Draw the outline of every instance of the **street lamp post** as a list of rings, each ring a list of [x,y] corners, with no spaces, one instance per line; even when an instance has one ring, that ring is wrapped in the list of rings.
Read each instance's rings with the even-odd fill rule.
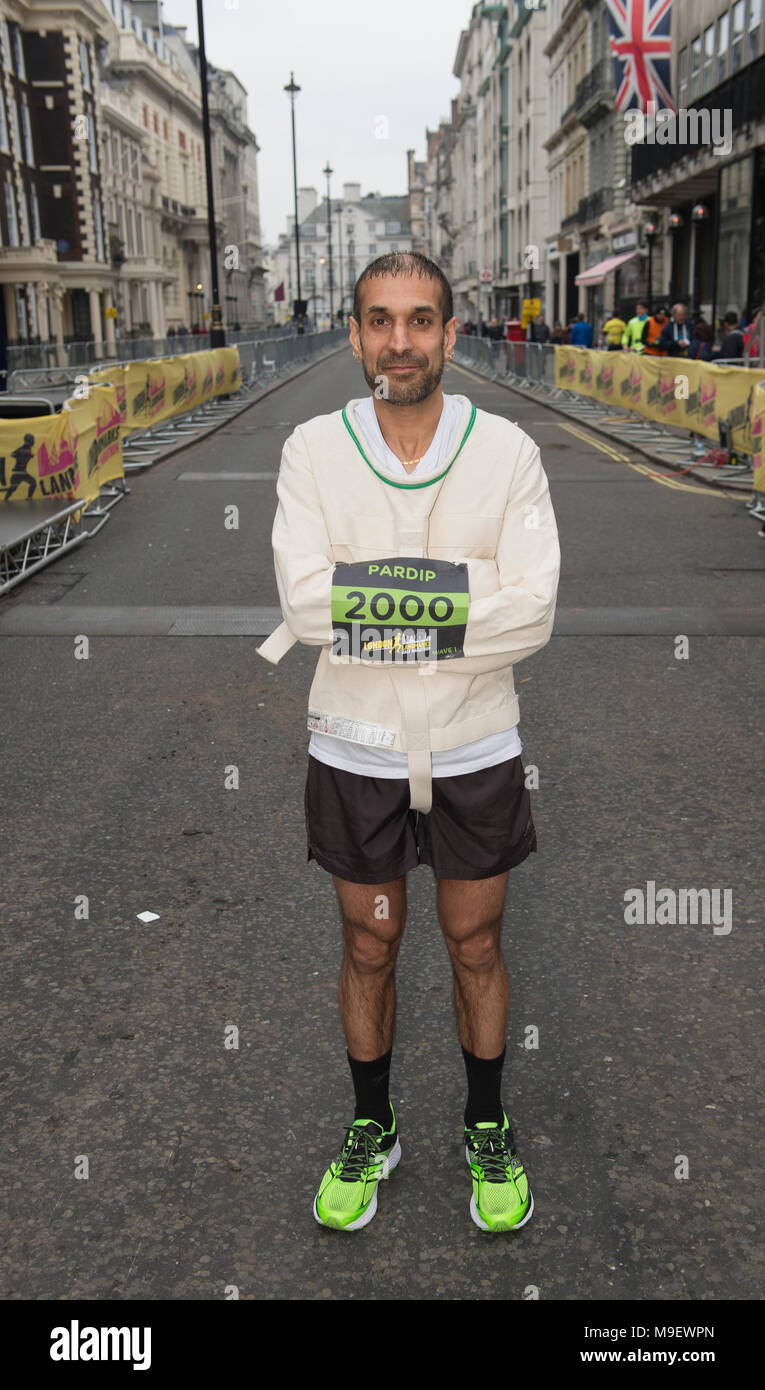
[[[301,89],[294,81],[294,75],[291,71],[291,80],[289,85],[285,85],[284,90],[289,93],[291,105],[292,148],[293,164],[294,205],[295,227],[297,288],[297,296],[293,306],[295,316],[297,323],[297,334],[304,334],[303,321],[305,309],[301,294],[299,232],[298,203],[296,160],[295,109],[295,96]]]
[[[200,73],[207,195],[208,232],[212,294],[210,344],[212,348],[225,346],[225,334],[222,323],[218,276],[218,268],[215,219],[212,159],[206,57],[202,0],[197,0],[198,38],[200,65]]]
[[[344,293],[342,259],[342,205],[340,204],[338,208],[338,245],[339,267],[339,281],[340,301],[338,313],[339,319],[342,323],[343,315]]]
[[[327,159],[327,164],[322,172],[327,176],[327,214],[328,248],[329,297],[330,307],[330,328],[332,328],[334,316],[333,283],[332,240],[331,230],[332,226],[330,187],[330,176],[333,172]]]
[[[697,241],[699,224],[708,220],[708,211],[705,205],[697,202],[693,207],[691,216],[692,220],[691,260],[689,272],[689,296],[692,316],[697,314],[699,309],[699,262]]]
[[[658,231],[656,223],[651,220],[644,225],[643,233],[644,239],[648,247],[648,262],[647,295],[649,312],[653,313],[653,247]]]
[[[670,291],[669,298],[673,301],[676,297],[676,280],[675,265],[677,257],[677,245],[676,236],[678,232],[682,230],[684,224],[682,216],[678,213],[672,212],[669,216],[667,226],[672,239],[672,262],[670,278]]]

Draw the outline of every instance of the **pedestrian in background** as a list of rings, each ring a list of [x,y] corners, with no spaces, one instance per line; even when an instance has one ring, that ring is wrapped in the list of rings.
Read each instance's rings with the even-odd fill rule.
[[[739,315],[733,310],[726,312],[721,321],[723,336],[720,348],[714,351],[713,356],[716,360],[744,358],[744,334],[739,325]]]
[[[531,332],[531,342],[547,344],[550,340],[550,330],[545,321],[543,314],[539,314],[532,325]]]
[[[689,359],[707,362],[712,361],[714,335],[711,326],[703,320],[699,320],[694,328],[687,355]]]
[[[660,345],[665,354],[673,357],[687,355],[690,339],[689,325],[687,321],[685,305],[679,302],[672,306],[671,317],[662,330]]]
[[[627,323],[614,313],[604,321],[602,329],[608,351],[621,351],[623,337],[627,329]]]
[[[666,308],[660,307],[654,311],[653,315],[649,316],[644,324],[642,341],[645,354],[651,356],[667,356],[667,349],[662,343],[662,336],[668,320],[668,312]]]
[[[634,314],[627,323],[622,339],[622,347],[628,351],[633,351],[639,353],[643,353],[643,330],[648,317],[648,305],[643,301],[637,301]]]
[[[591,324],[585,320],[583,314],[579,313],[571,328],[570,342],[572,346],[591,348],[593,339],[593,329]]]

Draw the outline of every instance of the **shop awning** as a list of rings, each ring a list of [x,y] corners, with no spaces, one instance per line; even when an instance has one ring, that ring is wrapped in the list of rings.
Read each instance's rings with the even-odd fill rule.
[[[602,283],[606,276],[615,269],[640,254],[638,248],[633,250],[608,258],[584,271],[575,277],[575,284],[586,286],[594,286]]]

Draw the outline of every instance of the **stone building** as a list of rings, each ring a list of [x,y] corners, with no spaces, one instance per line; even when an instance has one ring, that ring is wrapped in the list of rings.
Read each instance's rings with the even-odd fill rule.
[[[3,0],[0,16],[0,179],[4,187],[0,199],[0,337],[10,345],[88,337],[102,339],[110,321],[104,322],[104,309],[110,305],[111,278],[107,257],[103,183],[100,156],[102,132],[97,97],[96,48],[106,29],[106,14],[99,0],[58,1],[55,5],[33,0]]]
[[[361,197],[361,184],[345,182],[342,199],[331,199],[332,303],[335,315],[348,315],[352,309],[354,285],[360,273],[369,262],[388,252],[413,249],[409,219],[410,196],[383,197],[378,191]],[[301,295],[308,303],[308,318],[314,326],[330,325],[330,260],[326,197],[320,197],[315,188],[308,186],[298,189],[298,201]],[[295,219],[291,214],[287,220],[288,230],[281,235],[272,257],[272,269],[268,286],[268,301],[274,312],[274,322],[283,323],[291,320],[293,300],[297,298],[297,277]],[[274,291],[283,283],[285,300],[273,302]]]

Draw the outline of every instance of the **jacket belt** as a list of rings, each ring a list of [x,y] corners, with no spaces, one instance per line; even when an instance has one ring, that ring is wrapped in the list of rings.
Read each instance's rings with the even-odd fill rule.
[[[426,813],[432,809],[432,778],[429,724],[425,690],[420,670],[394,670],[389,671],[397,689],[404,718],[410,792],[410,808]]]
[[[290,630],[286,622],[282,621],[279,625],[260,646],[256,647],[256,652],[274,664],[278,663],[285,654],[298,640]]]

